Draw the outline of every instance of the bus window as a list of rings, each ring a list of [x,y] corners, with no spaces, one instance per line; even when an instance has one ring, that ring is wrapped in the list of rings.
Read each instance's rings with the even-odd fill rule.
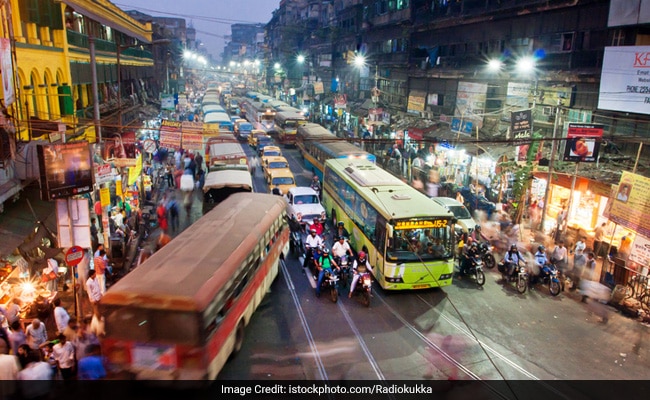
[[[188,345],[195,345],[199,341],[197,313],[163,310],[143,309],[136,307],[125,307],[115,308],[110,306],[105,314],[107,335],[118,339],[122,338],[139,342],[169,342]],[[176,327],[176,329],[169,329],[169,327]]]

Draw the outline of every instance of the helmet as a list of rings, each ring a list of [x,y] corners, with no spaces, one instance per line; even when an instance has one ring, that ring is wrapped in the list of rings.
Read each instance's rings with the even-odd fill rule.
[[[318,232],[314,229],[312,229],[311,228],[310,233],[316,233]]]
[[[472,247],[478,247],[478,243],[475,241],[474,240],[471,244]]]
[[[475,224],[475,230],[481,230],[481,226],[477,224],[476,226]]]
[[[358,258],[361,260],[365,260],[366,257],[366,253],[364,251],[360,251],[358,254]]]
[[[330,253],[330,249],[326,248],[323,249],[323,254],[328,254]]]
[[[518,249],[516,244],[512,244],[510,247],[510,251],[517,251]]]
[[[344,226],[344,222],[340,221],[337,223],[337,226]]]
[[[338,240],[345,240],[345,236],[341,235],[338,237]]]
[[[541,246],[538,246],[538,251],[543,252],[545,251],[545,247],[543,245],[539,245]]]
[[[316,222],[320,222],[320,219],[318,217],[314,217],[313,221]]]

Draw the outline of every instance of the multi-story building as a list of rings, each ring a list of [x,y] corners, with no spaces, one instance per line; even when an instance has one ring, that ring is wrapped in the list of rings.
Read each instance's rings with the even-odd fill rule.
[[[149,46],[152,42],[151,23],[140,23],[106,0],[20,1],[12,0],[3,2],[0,11],[3,21],[10,23],[10,30],[4,23],[0,29],[0,40],[2,44],[3,112],[0,147],[0,170],[0,204],[18,193],[27,184],[38,178],[38,168],[34,169],[34,158],[18,164],[17,158],[24,160],[28,156],[25,150],[33,140],[57,141],[87,139],[94,143],[102,131],[119,130],[121,126],[115,115],[120,114],[125,122],[129,119],[129,107],[155,97],[160,89],[153,78],[153,59]],[[120,105],[125,108],[124,112],[117,112]]]

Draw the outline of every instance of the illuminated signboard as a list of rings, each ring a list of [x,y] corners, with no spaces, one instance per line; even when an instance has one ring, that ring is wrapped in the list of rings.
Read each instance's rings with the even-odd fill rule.
[[[394,224],[395,229],[417,229],[440,228],[445,228],[448,224],[448,220],[444,219],[440,219],[438,220],[412,220],[398,221]]]

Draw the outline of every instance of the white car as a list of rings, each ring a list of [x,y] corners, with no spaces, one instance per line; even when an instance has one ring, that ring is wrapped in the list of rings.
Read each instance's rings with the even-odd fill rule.
[[[294,187],[288,190],[284,197],[288,204],[287,207],[287,212],[289,216],[295,216],[300,223],[310,225],[313,221],[315,217],[324,220],[326,217],[325,209],[321,204],[317,192],[309,187],[301,187]]]
[[[452,212],[457,220],[457,226],[459,226],[463,232],[471,233],[474,229],[477,223],[472,217],[470,213],[464,205],[453,198],[443,197],[433,197],[432,200]]]

